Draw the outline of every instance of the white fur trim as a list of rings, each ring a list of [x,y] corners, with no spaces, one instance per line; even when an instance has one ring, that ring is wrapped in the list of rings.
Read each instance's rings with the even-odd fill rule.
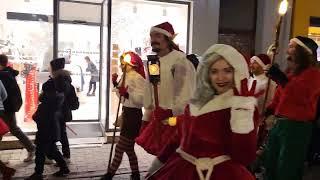
[[[233,97],[234,93],[233,94],[233,90],[229,90],[223,94],[215,96],[215,97],[206,104],[200,108],[192,104],[190,104],[190,112],[192,116],[198,116],[214,111],[230,108],[232,105],[233,104],[228,102],[230,102],[229,99]]]
[[[257,56],[253,56],[250,60],[254,62],[257,62],[264,70],[266,68],[266,64],[264,64],[262,60]]]
[[[150,33],[153,32],[157,32],[165,35],[169,37],[173,37],[173,35],[169,32],[163,29],[156,27],[152,27],[150,31]]]
[[[294,39],[289,40],[295,42],[299,45],[306,49],[310,54],[312,54],[312,50],[308,47],[300,40],[297,38],[292,38]]]
[[[254,130],[254,122],[253,118],[254,116],[255,106],[257,102],[256,98],[252,97],[234,96],[229,100],[233,103],[233,104],[231,108],[231,113],[230,124],[232,132],[242,134],[247,134],[253,130]]]

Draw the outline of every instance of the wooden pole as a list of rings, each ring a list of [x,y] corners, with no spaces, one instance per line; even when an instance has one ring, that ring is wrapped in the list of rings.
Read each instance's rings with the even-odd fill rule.
[[[273,53],[271,59],[271,63],[272,65],[275,64],[275,60],[277,59],[275,59],[277,52],[278,54],[279,40],[281,29],[281,25],[283,20],[283,16],[280,16],[278,22],[277,26],[276,27],[276,34],[274,42],[275,47],[274,48],[273,50],[272,48]],[[268,81],[265,95],[263,104],[262,111],[263,112],[262,115],[264,115],[266,110],[266,105],[268,98],[270,89],[271,81],[270,77],[268,77]]]
[[[112,158],[113,152],[115,141],[115,137],[117,128],[116,124],[118,123],[118,119],[119,113],[122,97],[120,94],[118,105],[117,108],[117,110],[115,124],[114,126],[112,140],[111,149],[109,155],[108,168],[109,170],[112,162]],[[124,87],[125,83],[126,75],[127,64],[126,62],[123,73],[122,80],[120,87]]]

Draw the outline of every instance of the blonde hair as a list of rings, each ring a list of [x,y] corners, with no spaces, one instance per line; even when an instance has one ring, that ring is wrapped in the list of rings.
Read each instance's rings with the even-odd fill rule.
[[[191,99],[191,103],[199,107],[201,107],[206,104],[206,103],[212,99],[213,99],[216,94],[216,90],[212,87],[209,75],[209,70],[213,63],[220,59],[224,59],[223,57],[218,54],[214,53],[207,54],[206,56],[202,58],[201,62],[198,67],[197,75],[196,80],[196,89],[193,98]]]

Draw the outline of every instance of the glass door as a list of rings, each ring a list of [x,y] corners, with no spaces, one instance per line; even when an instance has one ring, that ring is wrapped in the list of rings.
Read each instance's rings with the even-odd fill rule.
[[[106,72],[107,68],[106,61],[107,57],[105,48],[108,35],[108,31],[103,20],[105,15],[104,10],[107,6],[106,2],[102,0],[78,1],[73,1],[59,0],[58,7],[57,46],[57,57],[64,57],[66,61],[65,69],[71,72],[72,83],[76,90],[80,104],[79,110],[73,111],[73,121],[69,125],[76,133],[69,132],[69,137],[80,138],[85,138],[98,137],[103,135],[106,118],[106,112],[101,110],[106,107],[106,93],[104,92],[106,88]]]
[[[99,98],[100,94],[99,92],[100,86],[99,81],[100,59],[100,26],[95,26],[76,24],[60,23],[58,27],[58,57],[65,57],[66,61],[65,69],[71,72],[72,83],[76,90],[79,98],[80,104],[79,110],[73,111],[73,119],[78,121],[83,120],[87,121],[89,120],[93,120],[97,121],[99,118]]]

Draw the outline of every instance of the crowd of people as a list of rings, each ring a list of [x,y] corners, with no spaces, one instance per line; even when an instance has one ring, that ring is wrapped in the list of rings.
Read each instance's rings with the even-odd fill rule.
[[[320,150],[318,140],[320,130],[318,126],[320,87],[320,71],[317,65],[317,44],[310,38],[299,36],[290,40],[287,50],[287,69],[283,72],[278,65],[273,63],[276,48],[273,44],[265,54],[254,55],[248,62],[242,54],[232,46],[224,44],[214,44],[202,55],[199,61],[196,55],[185,55],[173,41],[176,34],[171,24],[167,22],[151,27],[150,34],[152,50],[157,56],[160,66],[160,77],[158,83],[150,82],[151,75],[145,71],[144,63],[137,53],[130,51],[124,53],[118,60],[123,73],[119,80],[118,74],[112,74],[113,91],[117,94],[122,104],[121,118],[114,124],[120,127],[120,136],[115,148],[115,153],[105,175],[101,179],[110,180],[114,177],[125,152],[128,156],[132,173],[131,179],[140,180],[139,163],[134,147],[136,143],[149,153],[156,156],[149,168],[146,179],[155,180],[171,180],[175,179],[196,180],[256,180],[261,173],[264,180],[302,180],[305,161],[312,165],[320,162],[319,154]],[[69,174],[68,163],[70,156],[70,150],[66,133],[66,122],[73,120],[71,111],[79,108],[79,103],[71,82],[70,73],[63,69],[65,63],[63,58],[54,59],[50,64],[51,77],[42,87],[38,108],[33,117],[38,127],[34,146],[17,126],[14,114],[20,109],[7,102],[20,102],[19,99],[10,100],[10,89],[17,85],[8,83],[15,81],[16,72],[7,66],[7,57],[0,55],[0,117],[8,126],[13,135],[17,136],[29,152],[26,161],[31,161],[35,152],[36,171],[27,179],[42,179],[43,169],[46,158],[55,160],[60,169],[54,176],[62,177]],[[92,75],[88,95],[94,95],[97,70],[87,56],[88,70]],[[3,177],[10,178],[16,171],[0,162]],[[62,153],[58,150],[56,142],[62,142]]]

